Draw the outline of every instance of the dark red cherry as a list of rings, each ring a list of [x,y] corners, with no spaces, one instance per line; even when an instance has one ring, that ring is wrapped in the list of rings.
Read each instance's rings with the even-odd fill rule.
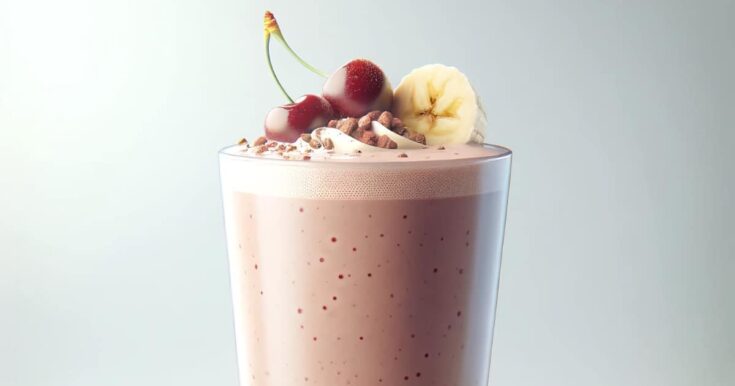
[[[267,138],[278,141],[287,142],[292,142],[297,140],[301,134],[309,132],[315,128],[325,126],[334,116],[334,112],[330,104],[327,100],[320,96],[312,94],[308,94],[299,98],[293,103],[279,106],[270,110],[266,116],[264,125]]]
[[[391,86],[384,72],[373,62],[363,59],[356,59],[349,62],[337,70],[328,78],[323,87],[322,94],[331,104],[337,114],[344,117],[360,117],[374,110],[390,110],[393,94]]]

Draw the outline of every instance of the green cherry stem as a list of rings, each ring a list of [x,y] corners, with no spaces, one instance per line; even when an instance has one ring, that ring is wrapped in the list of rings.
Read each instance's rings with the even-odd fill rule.
[[[290,103],[294,103],[294,101],[289,95],[279,80],[273,68],[270,53],[270,40],[271,34],[266,32],[265,37],[265,52],[268,66],[271,74],[273,78],[278,86],[280,90]]]
[[[268,39],[271,35],[277,39],[287,50],[294,58],[306,68],[316,74],[324,78],[328,78],[328,74],[325,73],[314,67],[301,58],[287,43],[274,16],[270,11],[266,11],[264,17],[264,28],[266,39]]]
[[[314,67],[308,63],[299,56],[295,52],[288,44],[280,31],[273,34],[273,36],[277,40],[290,52],[293,57],[305,67],[309,70],[318,75],[324,78],[328,78],[328,75],[320,70]]]

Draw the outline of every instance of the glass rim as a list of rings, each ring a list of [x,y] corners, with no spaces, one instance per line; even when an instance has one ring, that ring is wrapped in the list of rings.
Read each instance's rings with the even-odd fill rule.
[[[252,162],[284,166],[289,165],[293,166],[314,167],[345,167],[349,168],[370,167],[410,167],[443,166],[463,165],[481,163],[488,163],[505,159],[512,156],[512,150],[504,146],[486,143],[476,144],[487,149],[498,150],[500,153],[481,157],[462,158],[438,160],[398,161],[372,161],[368,162],[333,160],[308,160],[273,158],[244,154],[235,154],[228,151],[240,145],[231,145],[221,148],[218,152],[220,159],[224,157],[245,162]]]

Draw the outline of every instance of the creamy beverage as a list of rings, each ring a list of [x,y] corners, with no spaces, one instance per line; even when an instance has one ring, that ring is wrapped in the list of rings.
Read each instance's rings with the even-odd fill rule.
[[[355,385],[487,386],[488,380],[504,227],[510,177],[511,151],[503,147],[485,144],[487,120],[475,88],[458,68],[432,63],[413,69],[394,87],[380,66],[365,58],[352,59],[328,75],[307,63],[289,47],[272,12],[264,13],[265,56],[270,73],[288,103],[272,108],[265,116],[262,135],[251,142],[245,139],[220,151],[220,168],[227,238],[240,382],[241,386]],[[308,70],[325,78],[321,92],[292,99],[277,77],[270,56],[270,41],[276,41]]]
[[[241,385],[269,386],[303,384],[326,385],[356,385],[399,384],[485,386],[487,382],[509,172],[510,153],[503,148],[468,145],[408,151],[406,158],[396,158],[392,152],[356,157],[303,161],[287,161],[244,155],[233,148],[224,151],[221,158]]]

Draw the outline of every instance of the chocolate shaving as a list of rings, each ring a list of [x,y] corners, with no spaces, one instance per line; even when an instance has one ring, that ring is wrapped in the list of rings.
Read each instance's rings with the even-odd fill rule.
[[[257,138],[255,142],[254,141],[254,146],[258,146],[263,145],[267,143],[267,138],[264,136],[260,136],[262,137]]]
[[[391,123],[390,128],[396,131],[396,129],[405,128],[405,126],[403,122],[398,118],[397,117],[393,117],[393,118],[391,121]]]
[[[343,119],[338,123],[337,128],[338,129],[344,133],[350,135],[358,127],[358,122],[356,118],[347,118]]]
[[[378,139],[376,145],[381,148],[392,149],[396,149],[397,147],[397,143],[392,140],[386,135],[381,135]]]
[[[405,153],[401,153],[397,156],[400,158],[406,158],[409,156]]]
[[[322,146],[320,142],[316,139],[314,137],[309,143],[310,147],[314,149],[318,149]]]
[[[426,145],[426,139],[424,135],[420,133],[412,133],[407,137],[411,140],[415,142],[422,143],[420,144]]]
[[[323,141],[324,148],[327,150],[332,150],[334,147],[333,141],[329,138],[325,138]]]
[[[303,133],[305,134],[301,134],[300,139],[301,137],[301,140],[307,143],[309,143],[311,140],[311,134],[307,133]]]
[[[371,118],[369,114],[360,118],[358,122],[358,128],[363,130],[367,130],[371,128],[372,119]]]
[[[378,120],[379,117],[382,113],[382,111],[376,110],[368,113],[367,115],[371,121]]]
[[[359,139],[362,142],[369,145],[374,146],[377,144],[377,135],[372,131],[365,131]]]
[[[338,124],[338,121],[333,119],[328,122],[327,127],[334,128],[336,128]]]
[[[238,141],[238,145],[248,145],[248,140],[245,138],[243,138]]]
[[[393,117],[392,113],[388,111],[383,111],[380,115],[377,120],[379,123],[387,128],[390,128]]]

